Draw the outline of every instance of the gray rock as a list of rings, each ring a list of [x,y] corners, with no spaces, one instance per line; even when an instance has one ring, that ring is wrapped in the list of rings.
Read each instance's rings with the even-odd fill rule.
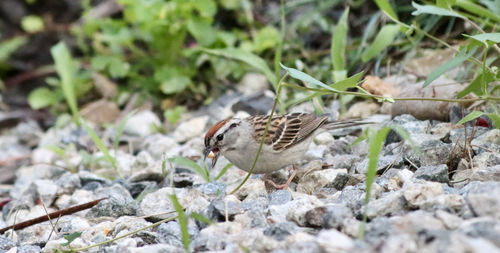
[[[292,194],[287,190],[278,190],[271,193],[268,198],[269,200],[269,205],[281,205],[286,203],[292,200]]]
[[[166,136],[162,134],[153,134],[155,135],[148,136],[144,139],[141,145],[142,149],[149,153],[154,159],[158,160],[162,159],[162,156],[170,151],[179,147],[179,145],[176,141],[176,140],[170,137]]]
[[[164,163],[160,160],[161,161],[155,161],[148,165],[143,167],[139,166],[133,166],[132,168],[131,175],[128,180],[131,182],[150,181],[154,181],[158,183],[164,180],[165,176],[169,174],[173,169],[168,162]]]
[[[426,201],[430,199],[439,195],[443,194],[443,188],[440,183],[432,182],[425,182],[423,183],[417,183],[409,185],[403,189],[403,197],[408,203],[411,207],[418,207]]]
[[[133,248],[128,248],[127,251],[131,253],[164,253],[168,252],[175,253],[183,253],[185,252],[184,248],[171,245],[167,244],[152,244],[150,245],[145,245],[141,247]]]
[[[391,236],[386,240],[382,240],[380,247],[380,252],[394,253],[405,252],[418,252],[418,246],[414,239],[411,235],[405,234],[401,234],[397,235]]]
[[[339,173],[347,173],[347,170],[343,169],[322,169],[324,170],[312,171],[311,173],[307,173],[301,177],[297,186],[297,191],[305,193],[310,194],[320,188],[324,187],[329,184],[333,182]]]
[[[271,226],[265,230],[264,229],[264,234],[272,237],[279,241],[282,241],[287,237],[293,234],[297,231],[299,230],[299,228],[295,223],[291,222],[281,222],[279,223],[271,224]]]
[[[164,243],[170,245],[172,245],[179,248],[183,248],[182,239],[180,226],[177,221],[172,221],[170,222],[164,223],[159,226],[157,231],[158,233],[158,239],[160,243]],[[189,236],[193,238],[198,235],[199,231],[195,223],[191,222],[188,222],[188,232]]]
[[[18,253],[37,253],[41,251],[41,250],[40,246],[34,245],[22,245],[18,247],[17,252]]]
[[[123,129],[123,133],[134,136],[138,136],[142,137],[150,135],[155,132],[155,127],[162,125],[159,119],[153,112],[147,110],[143,110],[135,114],[129,118],[125,125]]]
[[[259,92],[254,94],[253,94],[242,97],[237,102],[233,104],[231,108],[233,112],[243,111],[251,115],[258,115],[267,114],[272,107],[273,103],[273,94],[269,92]]]
[[[493,129],[479,136],[473,140],[472,139],[471,145],[473,145],[473,150],[477,153],[487,152],[484,148],[491,150],[495,151],[496,153],[500,153],[500,130],[498,129]]]
[[[364,202],[365,194],[364,190],[351,186],[346,186],[342,191],[339,197],[335,202],[337,204],[348,207],[349,208],[354,211],[360,209]]]
[[[410,155],[410,160],[418,166],[436,165],[440,165],[444,162],[446,162],[450,159],[451,145],[453,144],[447,144],[437,140],[431,140],[429,141],[425,141],[420,145],[420,149],[423,153],[420,155],[415,155],[419,157],[416,161],[412,159],[415,156]],[[413,150],[409,152],[414,152]]]
[[[403,163],[402,156],[398,155],[389,155],[385,156],[380,156],[378,161],[377,170],[378,171],[380,171],[390,166],[390,167],[394,167],[396,168],[400,167]],[[360,173],[361,174],[366,174],[368,167],[369,159],[367,158],[362,161],[356,165],[356,172]]]
[[[306,219],[309,225],[317,227],[323,227],[328,229],[331,228],[339,229],[343,226],[343,222],[348,219],[353,217],[352,211],[348,208],[344,206],[340,205],[329,205],[315,208],[311,210],[306,213]]]
[[[360,174],[359,174],[358,174],[338,173],[334,180],[334,181],[329,184],[328,184],[324,187],[330,188],[334,188],[338,190],[342,190],[344,187],[348,186],[352,186],[356,185],[364,180],[364,176]]]
[[[334,229],[330,229],[328,230],[321,230],[317,237],[316,241],[320,247],[322,252],[349,252],[353,249],[354,245],[353,239]]]
[[[500,247],[500,223],[498,220],[494,220],[488,217],[481,218],[475,218],[465,221],[460,225],[459,230],[468,236],[476,238],[483,238],[487,240],[496,245],[496,247]]]
[[[72,193],[77,189],[81,188],[82,186],[81,180],[79,175],[68,172],[67,172],[63,174],[54,182],[58,186],[58,190],[57,195],[67,194],[71,194]]]
[[[145,193],[154,191],[158,189],[158,185],[156,182],[148,181],[140,181],[142,182],[129,183],[125,185],[126,189],[130,192],[131,196],[135,199],[137,197],[142,193],[143,194]]]
[[[61,217],[59,221],[56,225],[56,227],[60,233],[71,233],[75,231],[82,231],[89,228],[90,226],[89,222],[85,219],[74,215],[68,215],[70,216],[65,216]]]
[[[496,191],[493,190],[488,192],[482,193],[469,193],[466,197],[466,201],[471,209],[475,216],[490,216],[496,219],[500,219],[500,191],[496,190]]]
[[[377,216],[392,215],[402,211],[406,206],[406,201],[403,197],[403,193],[400,191],[395,192],[388,192],[378,199],[369,202],[366,208],[366,216],[371,219]]]
[[[319,134],[314,137],[314,143],[316,143],[318,145],[328,145],[334,141],[335,140],[331,134],[327,132],[324,132]]]
[[[466,128],[460,127],[462,128],[455,128],[450,130],[449,134],[449,138],[450,143],[457,144],[463,144],[465,141],[465,137],[467,137],[467,142],[477,138],[488,131],[490,129],[486,128],[473,126],[467,126]],[[474,133],[473,137],[472,133]]]
[[[414,174],[414,178],[437,182],[446,183],[450,182],[449,181],[448,173],[448,168],[446,164],[440,164],[442,165],[432,166],[423,166],[417,169]]]
[[[324,155],[324,154],[327,150],[328,149],[326,145],[318,145],[311,148],[311,147],[308,149],[304,155],[306,159],[312,160],[313,159],[321,159]]]
[[[472,161],[473,167],[481,169],[481,168],[495,166],[499,164],[500,164],[500,153],[483,152],[479,154],[475,156],[474,156]]]
[[[138,205],[136,201],[132,197],[128,191],[121,185],[115,184],[115,185],[108,187],[98,189],[95,194],[96,194],[97,198],[107,198],[99,203],[99,204],[91,208],[89,212],[87,213],[87,217],[91,217],[93,218],[105,216],[108,217],[118,217],[126,215],[134,215],[137,213]]]
[[[178,200],[182,207],[188,207],[191,202],[196,198],[200,197],[201,193],[197,189],[175,188],[166,187],[160,189],[156,191],[145,194],[140,204],[140,215],[146,215],[151,216],[150,218],[154,220],[158,220],[165,219],[171,217],[175,210],[170,200],[169,195],[173,194],[174,190]]]
[[[57,185],[52,181],[50,180],[41,179],[39,180],[35,180],[32,185],[31,187],[34,193],[34,196],[33,196],[35,200],[41,200],[46,206],[50,206],[54,200],[56,196],[58,189]]]
[[[223,220],[227,215],[230,220],[232,220],[234,216],[234,215],[239,214],[242,212],[241,202],[240,204],[239,200],[235,199],[233,195],[230,195],[225,198],[220,197],[213,200],[209,206],[209,210],[212,210],[213,214],[210,216],[214,218],[221,217],[218,219]]]
[[[225,195],[226,189],[226,185],[223,183],[215,181],[200,185],[198,188],[199,191],[204,194],[210,196],[216,196]]]
[[[351,172],[351,168],[360,161],[360,157],[356,155],[346,154],[340,154],[342,155],[337,155],[332,157],[328,157],[325,162],[327,165],[332,166],[333,169],[346,169]]]
[[[476,181],[500,181],[500,163],[499,165],[493,166],[492,167],[480,168],[472,174],[471,180]]]
[[[431,128],[429,120],[423,121],[418,120],[411,115],[407,114],[401,115],[395,117],[390,121],[385,124],[391,126],[399,126],[405,129],[405,130],[413,135],[418,134],[423,134],[428,133]],[[396,132],[392,131],[387,135],[386,142],[388,144],[401,141],[401,138]]]
[[[249,95],[257,93],[262,92],[268,89],[269,86],[268,83],[266,76],[263,75],[258,73],[246,73],[242,78],[240,82],[236,85],[237,90],[245,95]],[[271,103],[266,111],[259,113],[261,114],[265,114],[270,109],[272,104]],[[238,110],[233,110],[236,111]]]
[[[17,245],[15,242],[8,238],[4,236],[0,236],[0,251],[1,249],[4,253],[5,252],[14,247]]]
[[[266,210],[268,205],[268,202],[266,198],[261,197],[261,198],[254,200],[247,200],[243,201],[241,205],[244,211],[241,215],[236,215],[235,221],[240,222],[244,227],[249,228],[261,227],[260,228],[268,227],[268,223]]]

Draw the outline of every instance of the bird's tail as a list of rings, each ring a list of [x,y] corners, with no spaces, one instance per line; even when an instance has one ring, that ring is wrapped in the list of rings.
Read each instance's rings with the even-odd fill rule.
[[[326,129],[331,130],[345,128],[356,126],[371,124],[374,124],[374,122],[369,122],[357,119],[350,119],[348,120],[339,120],[326,122],[324,126]]]

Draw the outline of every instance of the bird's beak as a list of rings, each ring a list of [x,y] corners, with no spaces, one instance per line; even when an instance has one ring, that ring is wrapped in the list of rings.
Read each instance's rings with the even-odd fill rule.
[[[207,147],[204,152],[204,160],[206,160],[206,158],[211,158],[212,160],[212,168],[214,167],[216,163],[219,156],[219,151],[216,149],[213,150],[209,147]]]

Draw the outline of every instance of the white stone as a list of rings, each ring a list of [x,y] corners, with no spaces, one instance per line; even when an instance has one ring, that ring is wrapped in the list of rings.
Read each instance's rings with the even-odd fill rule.
[[[174,139],[178,142],[184,142],[202,134],[209,119],[209,116],[200,116],[202,117],[197,117],[181,123],[176,129],[173,134]]]
[[[158,117],[152,112],[148,110],[144,110],[137,113],[131,117],[129,119],[126,123],[122,131],[126,134],[143,137],[151,134],[155,132],[155,127],[160,126],[161,123]]]
[[[328,230],[322,230],[318,235],[316,241],[325,252],[349,252],[354,246],[353,240],[349,237],[338,231],[334,229],[330,229]]]
[[[439,195],[443,194],[443,188],[440,183],[428,181],[424,183],[416,183],[408,186],[403,189],[403,197],[407,200],[409,205],[413,207],[417,207],[422,204],[426,201]]]
[[[303,175],[300,179],[297,187],[297,191],[300,192],[310,194],[316,190],[327,185],[328,184],[334,181],[334,180],[339,173],[347,173],[347,169],[325,169],[323,170],[314,171],[308,174]]]
[[[334,141],[334,137],[328,132],[324,132],[319,134],[314,137],[314,142],[318,145],[327,145]]]

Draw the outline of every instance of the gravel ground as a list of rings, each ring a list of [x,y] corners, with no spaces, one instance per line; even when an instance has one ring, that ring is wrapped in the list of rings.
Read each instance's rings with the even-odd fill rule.
[[[0,189],[1,197],[13,199],[2,208],[1,228],[58,210],[106,197],[97,206],[58,219],[3,234],[0,238],[0,252],[53,252],[57,249],[78,248],[96,244],[131,232],[175,215],[169,195],[174,192],[188,215],[198,213],[211,220],[212,225],[189,218],[190,249],[198,252],[500,252],[500,130],[481,127],[458,127],[450,123],[421,121],[409,115],[402,115],[392,119],[384,115],[375,115],[370,119],[380,122],[375,128],[385,125],[395,125],[405,128],[421,151],[417,152],[395,134],[389,134],[378,164],[378,175],[372,187],[370,203],[364,206],[368,145],[365,141],[350,147],[360,129],[351,129],[317,135],[307,154],[308,160],[301,165],[297,178],[287,190],[274,190],[265,185],[260,175],[255,175],[234,195],[229,194],[247,174],[233,166],[218,180],[213,179],[228,162],[223,157],[210,172],[213,181],[207,182],[199,175],[180,165],[167,163],[162,168],[162,157],[180,156],[189,158],[201,164],[204,133],[211,124],[232,114],[265,113],[272,98],[264,93],[253,95],[228,94],[196,112],[185,113],[177,127],[165,134],[159,134],[149,125],[162,123],[151,111],[142,111],[133,116],[126,125],[121,139],[124,149],[112,153],[118,161],[119,175],[97,150],[88,134],[72,124],[42,132],[33,122],[25,122],[0,136],[0,154],[28,154],[26,142],[38,144],[31,152],[31,164],[18,169],[14,186]],[[107,244],[85,250],[89,252],[184,252],[179,223],[173,220]],[[271,176],[276,181],[285,180],[289,171],[281,170]],[[64,235],[82,233],[66,247]],[[363,211],[367,216],[364,237],[360,237]],[[311,111],[311,105],[306,103],[291,110],[297,111]],[[326,111],[337,116],[338,104],[332,103]],[[109,128],[101,136],[114,136],[115,129]],[[54,146],[60,147],[59,154],[54,153]]]

